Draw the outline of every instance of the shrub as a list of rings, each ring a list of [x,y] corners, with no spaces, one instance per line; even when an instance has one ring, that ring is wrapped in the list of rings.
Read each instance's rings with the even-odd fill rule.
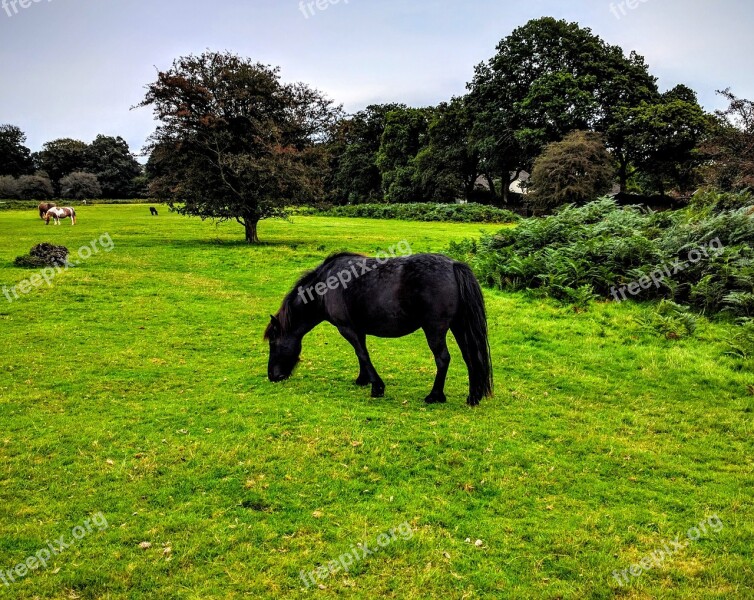
[[[670,341],[694,336],[697,326],[698,318],[690,312],[688,308],[663,299],[653,310],[635,319],[644,331],[661,335]]]
[[[706,196],[695,199],[688,208],[670,213],[647,213],[633,207],[619,207],[613,200],[604,199],[579,207],[568,206],[552,216],[522,220],[517,227],[486,236],[479,240],[452,244],[448,253],[471,264],[481,281],[491,286],[506,290],[538,289],[546,295],[582,306],[589,290],[601,297],[619,299],[615,291],[670,266],[670,273],[637,294],[636,299],[665,298],[710,314],[725,311],[737,316],[754,316],[754,218],[749,195]],[[690,253],[699,248],[710,248],[713,241],[718,249],[697,261],[689,261]],[[671,267],[679,261],[686,263],[681,271]]]
[[[15,177],[9,176],[2,176],[0,179],[0,198],[5,199],[18,199],[18,183]]]
[[[754,356],[754,320],[750,319],[742,319],[734,332],[726,342],[730,349],[726,354],[744,360],[746,360]]]
[[[19,177],[17,180],[18,198],[25,200],[44,200],[51,199],[54,194],[52,183],[48,177],[40,175],[29,175]]]
[[[548,211],[564,204],[572,203],[581,204],[611,190],[615,175],[613,159],[607,150],[600,134],[583,131],[575,131],[566,136],[562,141],[550,144],[535,162],[529,183],[532,189],[529,199],[532,205],[540,211]]]
[[[102,194],[102,190],[96,175],[85,172],[74,172],[60,179],[61,195],[64,198],[80,200],[99,198]]]

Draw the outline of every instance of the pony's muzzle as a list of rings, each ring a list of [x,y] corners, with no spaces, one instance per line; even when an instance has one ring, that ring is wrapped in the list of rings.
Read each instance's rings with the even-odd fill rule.
[[[278,383],[286,380],[290,378],[290,374],[276,373],[269,372],[268,375],[269,380],[274,383]]]

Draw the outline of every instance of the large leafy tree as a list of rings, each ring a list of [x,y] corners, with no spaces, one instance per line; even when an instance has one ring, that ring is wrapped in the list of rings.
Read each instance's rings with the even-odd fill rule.
[[[454,98],[448,103],[441,103],[435,111],[429,127],[429,144],[416,155],[415,163],[423,197],[431,201],[448,202],[461,197],[470,198],[474,190],[475,183],[479,175],[480,160],[478,151],[472,141],[473,120],[465,98]]]
[[[52,181],[56,194],[60,194],[60,179],[73,172],[86,171],[87,153],[87,146],[85,142],[68,138],[61,138],[44,143],[42,150],[32,155],[37,169],[46,173]]]
[[[338,203],[355,203],[373,201],[381,201],[383,197],[381,172],[377,165],[377,158],[388,114],[393,111],[406,108],[404,104],[371,105],[340,122],[337,127],[330,145],[331,163],[331,174],[328,184],[330,199]]]
[[[325,146],[341,111],[319,92],[303,84],[283,84],[279,76],[279,70],[232,54],[208,51],[198,56],[180,57],[150,85],[140,107],[151,107],[160,123],[147,148],[152,152],[149,171],[154,176],[151,190],[181,213],[220,220],[235,220],[244,226],[247,243],[259,242],[257,227],[260,219],[286,215],[288,205],[320,200],[324,196],[323,180],[327,165]]]
[[[628,112],[626,144],[633,162],[648,181],[653,191],[663,194],[669,186],[684,192],[689,191],[696,181],[697,171],[703,160],[697,149],[708,130],[709,118],[698,103],[695,92],[686,86],[680,85],[661,95],[657,102],[646,102]]]
[[[433,109],[399,108],[387,114],[385,127],[376,161],[382,177],[382,186],[386,199],[391,202],[403,202],[420,201],[422,196],[415,159],[419,153],[428,143],[428,131]]]
[[[33,173],[34,167],[30,150],[25,146],[26,140],[25,134],[16,126],[8,124],[4,124],[0,126],[0,176],[18,176]]]
[[[475,115],[475,138],[482,161],[482,170],[495,175],[503,181],[503,198],[507,193],[508,187],[522,169],[529,169],[548,143],[559,141],[569,132],[578,129],[594,130],[605,134],[607,144],[627,167],[629,159],[624,157],[625,133],[618,126],[623,118],[622,110],[636,106],[657,96],[656,81],[649,73],[643,58],[634,53],[627,57],[621,48],[607,44],[588,29],[572,23],[548,17],[531,21],[500,42],[494,57],[476,67],[475,76],[469,85],[471,105]]]
[[[132,197],[135,192],[134,179],[141,174],[141,167],[131,152],[126,141],[120,137],[114,137],[98,135],[95,139],[87,148],[85,154],[86,171],[95,175],[101,189],[102,196],[108,198],[125,198]]]

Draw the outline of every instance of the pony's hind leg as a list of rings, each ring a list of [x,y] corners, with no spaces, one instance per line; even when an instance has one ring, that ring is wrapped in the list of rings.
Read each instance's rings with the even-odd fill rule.
[[[357,382],[360,385],[367,385],[371,383],[372,387],[371,393],[372,397],[378,398],[384,396],[385,384],[376,371],[371,361],[366,345],[366,336],[358,333],[352,329],[347,327],[340,327],[339,331],[344,338],[351,344],[355,351],[360,365],[360,373]]]
[[[369,374],[368,369],[363,361],[359,358],[359,368],[360,366],[359,374],[354,383],[360,387],[364,387],[370,384],[371,382]]]
[[[429,346],[433,353],[437,368],[436,376],[432,390],[429,395],[425,398],[425,402],[429,404],[443,403],[447,401],[444,392],[444,387],[451,357],[447,346],[446,339],[448,326],[439,328],[424,328],[424,332]]]

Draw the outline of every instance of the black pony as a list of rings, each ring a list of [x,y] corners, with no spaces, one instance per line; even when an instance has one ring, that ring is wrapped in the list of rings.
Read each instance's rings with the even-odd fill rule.
[[[493,381],[484,302],[480,287],[469,267],[441,255],[426,254],[393,258],[375,259],[356,254],[344,253],[332,256],[314,270],[303,276],[285,298],[277,315],[273,317],[264,334],[270,345],[268,376],[274,383],[290,377],[299,360],[303,337],[324,320],[331,323],[354,348],[359,361],[360,371],[356,384],[364,386],[371,384],[372,397],[384,396],[385,385],[372,364],[366,346],[366,335],[389,338],[406,336],[422,328],[435,358],[437,371],[433,389],[424,401],[428,403],[445,403],[444,386],[450,360],[445,338],[449,329],[453,332],[468,369],[470,389],[467,404],[474,406],[484,397],[492,394]]]

